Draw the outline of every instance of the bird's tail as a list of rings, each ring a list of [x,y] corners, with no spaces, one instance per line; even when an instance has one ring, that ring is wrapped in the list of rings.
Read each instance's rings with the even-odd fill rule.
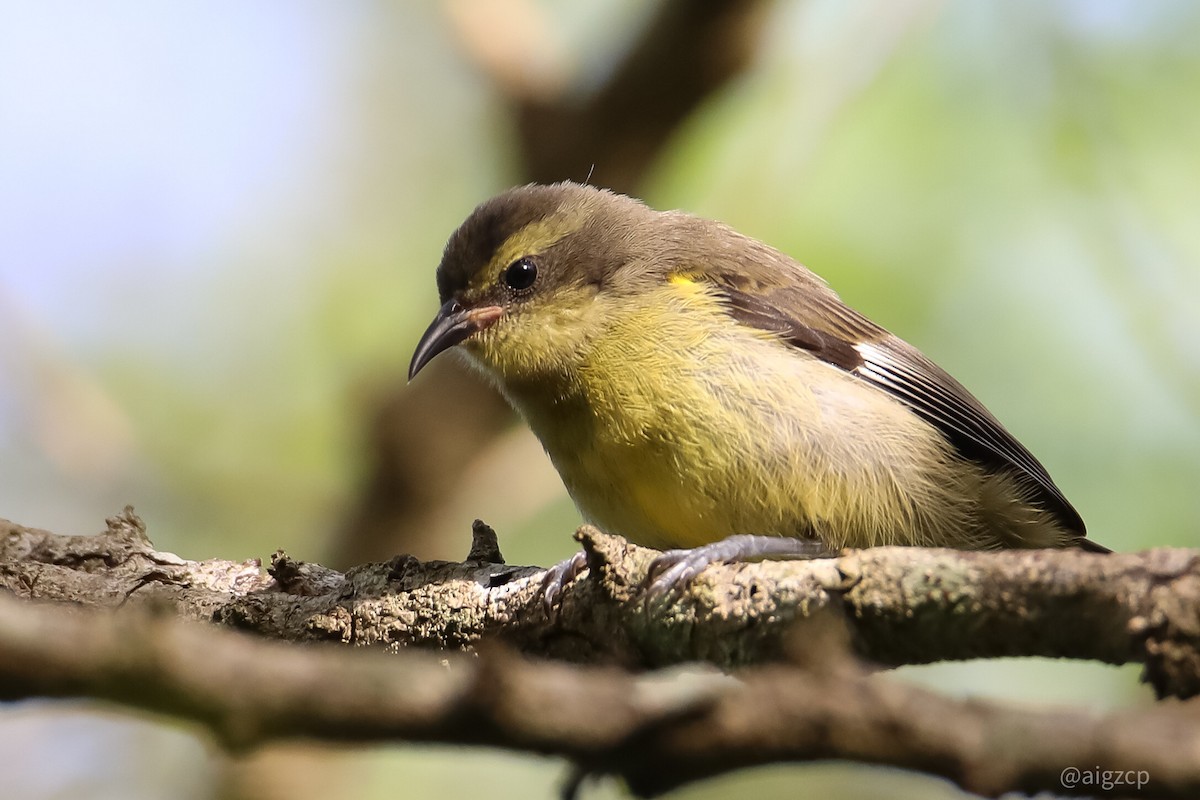
[[[1109,554],[1114,551],[1100,544],[1086,538],[1080,537],[1073,543],[1081,549],[1088,552],[1104,554]]]

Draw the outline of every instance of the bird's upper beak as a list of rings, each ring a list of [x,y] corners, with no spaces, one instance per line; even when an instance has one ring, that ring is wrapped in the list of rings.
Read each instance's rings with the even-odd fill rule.
[[[474,334],[491,326],[504,314],[503,308],[498,306],[484,306],[466,309],[455,300],[450,300],[444,304],[417,344],[410,366],[409,381],[430,361],[441,352],[464,341]]]

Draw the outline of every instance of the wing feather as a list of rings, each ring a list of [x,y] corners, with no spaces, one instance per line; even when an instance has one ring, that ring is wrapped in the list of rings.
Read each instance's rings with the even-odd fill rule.
[[[1069,530],[1084,536],[1085,524],[1041,465],[968,390],[916,349],[843,304],[825,284],[805,270],[797,286],[783,285],[778,278],[769,283],[761,279],[753,286],[747,286],[746,272],[713,277],[734,318],[751,327],[768,331],[892,395],[940,431],[961,455],[991,468],[1009,471],[1030,491],[1033,500],[1050,512]]]

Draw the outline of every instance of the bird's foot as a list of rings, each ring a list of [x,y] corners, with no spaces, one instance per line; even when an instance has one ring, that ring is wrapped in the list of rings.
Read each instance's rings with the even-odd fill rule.
[[[541,590],[543,606],[547,616],[553,618],[562,598],[562,594],[566,586],[587,569],[587,555],[585,551],[578,551],[569,558],[551,567],[546,571],[541,584]]]
[[[666,550],[651,563],[644,585],[648,597],[661,596],[685,586],[708,565],[721,562],[742,562],[768,560],[800,560],[831,557],[837,554],[818,540],[787,537],[752,535],[734,535],[720,541],[690,549]]]

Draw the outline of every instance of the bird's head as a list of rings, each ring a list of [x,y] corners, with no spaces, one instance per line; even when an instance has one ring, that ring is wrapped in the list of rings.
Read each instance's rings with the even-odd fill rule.
[[[458,344],[504,383],[530,381],[565,374],[579,365],[589,340],[603,331],[615,301],[652,281],[660,259],[650,255],[670,250],[653,244],[662,229],[661,215],[636,200],[593,187],[566,182],[550,185],[531,185],[512,189],[480,205],[450,237],[436,276],[442,307],[417,346],[409,370],[410,379],[438,354]]]

